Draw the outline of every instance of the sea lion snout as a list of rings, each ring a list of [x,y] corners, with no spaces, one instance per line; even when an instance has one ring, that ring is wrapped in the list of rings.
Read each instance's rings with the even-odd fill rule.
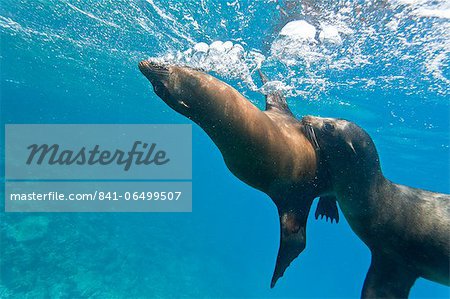
[[[139,62],[139,68],[146,78],[150,80],[153,85],[156,81],[162,81],[167,79],[169,75],[169,67],[168,65],[147,60],[142,60],[144,61]]]
[[[143,75],[149,80],[153,87],[156,94],[168,104],[169,106],[178,111],[177,109],[180,105],[178,104],[178,100],[173,98],[171,94],[173,91],[173,87],[170,86],[173,79],[172,73],[170,65],[156,62],[148,60],[144,60],[139,63],[139,68]]]

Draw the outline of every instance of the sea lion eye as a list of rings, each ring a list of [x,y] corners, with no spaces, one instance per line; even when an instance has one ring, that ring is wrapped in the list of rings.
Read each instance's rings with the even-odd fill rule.
[[[323,127],[324,131],[329,132],[333,132],[335,128],[333,124],[329,123],[324,123]]]

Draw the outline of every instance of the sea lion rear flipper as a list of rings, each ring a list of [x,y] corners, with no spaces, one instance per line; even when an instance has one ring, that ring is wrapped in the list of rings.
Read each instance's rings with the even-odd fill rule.
[[[315,213],[315,217],[317,220],[320,215],[322,219],[325,215],[327,222],[329,217],[331,221],[332,224],[333,220],[335,220],[337,224],[339,221],[339,214],[336,202],[337,202],[336,197],[334,196],[322,196],[319,200]]]
[[[307,219],[312,202],[313,199],[304,201],[304,207],[288,210],[278,209],[280,224],[280,245],[275,268],[271,282],[271,288],[273,288],[279,278],[283,276],[284,272],[291,263],[306,247],[306,227]]]
[[[271,109],[273,108],[277,108],[284,112],[285,112],[292,115],[292,113],[288,107],[286,99],[280,91],[272,91],[266,95],[266,111]],[[262,83],[265,84],[269,81],[268,77],[259,69],[258,68],[258,72],[260,76]]]

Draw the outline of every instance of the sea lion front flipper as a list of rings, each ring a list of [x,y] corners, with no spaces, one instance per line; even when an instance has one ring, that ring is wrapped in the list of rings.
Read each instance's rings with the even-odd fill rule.
[[[305,225],[301,225],[300,221],[293,211],[288,212],[279,213],[280,221],[280,245],[275,268],[271,282],[271,288],[273,288],[279,278],[283,276],[284,272],[291,263],[304,249],[306,245],[306,230]]]
[[[335,220],[337,224],[339,221],[339,214],[337,206],[337,201],[335,196],[322,196],[319,200],[315,213],[315,219],[318,219],[320,215],[322,219],[325,215],[327,222],[329,217],[331,221],[332,224],[333,220]]]
[[[306,227],[307,219],[312,202],[312,199],[304,201],[304,207],[290,210],[278,209],[280,224],[280,245],[275,268],[271,282],[271,288],[273,288],[279,278],[283,276],[284,272],[291,263],[306,247]]]
[[[273,108],[277,108],[286,113],[293,115],[289,108],[285,97],[282,93],[281,91],[272,91],[266,95],[266,111],[271,109]],[[269,81],[268,77],[259,69],[258,68],[258,72],[260,76],[262,83],[265,84]]]

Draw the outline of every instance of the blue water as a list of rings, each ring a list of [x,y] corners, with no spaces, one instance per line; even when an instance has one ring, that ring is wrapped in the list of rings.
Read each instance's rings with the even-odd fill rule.
[[[191,123],[187,119],[173,111],[158,98],[137,68],[139,60],[191,48],[196,43],[229,40],[243,45],[246,51],[254,50],[267,58],[262,66],[269,77],[282,81],[291,88],[289,103],[297,117],[307,114],[346,118],[359,124],[368,131],[376,143],[386,177],[398,183],[444,193],[450,193],[449,171],[450,112],[449,30],[448,2],[406,1],[383,1],[367,4],[360,1],[305,2],[306,8],[294,1],[280,2],[287,15],[282,14],[275,1],[129,1],[17,1],[3,0],[0,9],[1,57],[1,173],[4,178],[4,123]],[[279,243],[279,228],[276,208],[267,196],[243,184],[228,171],[217,148],[199,126],[193,125],[193,212],[181,214],[132,213],[120,214],[41,214],[1,213],[1,273],[0,298],[47,298],[248,297],[359,297],[370,259],[369,251],[350,229],[343,217],[338,225],[309,219],[307,248],[289,268],[273,290],[269,287]],[[288,21],[303,19],[317,27],[324,22],[332,22],[339,9],[347,6],[353,9],[343,20],[352,33],[341,33],[343,44],[326,48],[319,45],[314,51],[339,54],[328,61],[320,61],[307,65],[301,56],[297,64],[285,65],[271,52],[279,31]],[[411,298],[449,298],[449,288],[419,278],[411,292]],[[262,109],[264,97],[239,77],[211,71],[242,92]],[[312,80],[295,85],[297,78]],[[261,85],[252,73],[252,82]],[[346,65],[337,62],[349,60]]]

